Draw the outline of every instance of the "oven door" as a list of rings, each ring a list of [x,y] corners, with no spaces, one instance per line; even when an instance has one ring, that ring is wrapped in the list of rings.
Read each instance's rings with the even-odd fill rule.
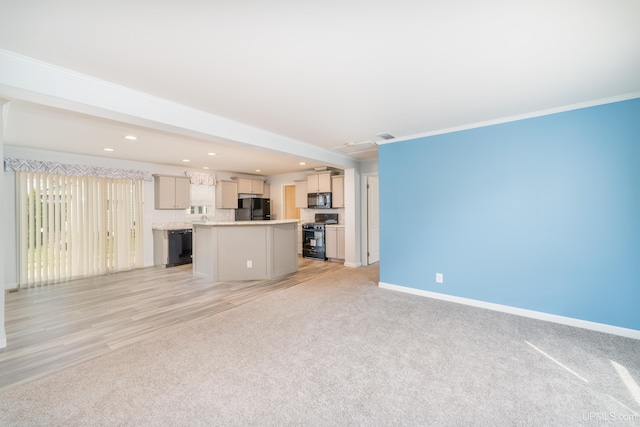
[[[304,225],[302,230],[303,234],[303,258],[325,259],[325,235],[324,228],[313,227],[305,228]]]

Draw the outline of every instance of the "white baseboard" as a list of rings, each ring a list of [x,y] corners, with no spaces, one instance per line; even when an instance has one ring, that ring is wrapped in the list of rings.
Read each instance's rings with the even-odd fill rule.
[[[391,284],[383,282],[379,282],[379,287],[385,289],[397,291],[420,296],[442,300],[512,314],[556,323],[585,329],[617,335],[640,340],[640,331],[616,326],[588,321],[520,308],[465,298]]]
[[[0,329],[0,348],[5,348],[7,345],[6,334],[3,328],[1,331]]]
[[[13,282],[15,283],[5,283],[5,291],[8,291],[19,288],[17,282]]]

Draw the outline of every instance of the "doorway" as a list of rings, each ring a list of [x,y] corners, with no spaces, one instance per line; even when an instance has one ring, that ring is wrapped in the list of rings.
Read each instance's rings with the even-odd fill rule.
[[[284,188],[284,197],[285,201],[284,206],[284,219],[300,219],[300,208],[296,207],[296,185],[285,185]]]
[[[380,239],[379,235],[380,231],[379,208],[379,181],[378,176],[367,176],[367,260],[367,265],[375,263],[380,260]]]

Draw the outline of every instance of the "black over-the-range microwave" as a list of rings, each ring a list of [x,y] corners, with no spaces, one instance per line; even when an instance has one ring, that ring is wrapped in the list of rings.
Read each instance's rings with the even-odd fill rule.
[[[331,192],[321,192],[319,193],[308,193],[308,208],[332,208],[331,201]]]

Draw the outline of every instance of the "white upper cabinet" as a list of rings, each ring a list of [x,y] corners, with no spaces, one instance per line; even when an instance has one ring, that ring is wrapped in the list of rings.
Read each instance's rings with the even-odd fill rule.
[[[326,254],[327,258],[332,259],[345,259],[345,228],[342,226],[326,226],[325,230],[326,248]]]
[[[332,181],[332,208],[344,208],[344,175],[339,175],[331,177]]]
[[[307,177],[307,193],[330,192],[332,191],[331,186],[331,171],[321,173],[309,175]]]
[[[158,175],[154,175],[154,203],[155,209],[187,209],[190,205],[190,180],[186,177]]]
[[[295,181],[296,208],[308,208],[307,185],[307,180],[302,181]]]
[[[218,181],[216,188],[216,208],[230,209],[234,209],[238,208],[238,183],[233,181]]]
[[[247,194],[262,195],[264,192],[264,180],[259,179],[243,178],[231,178],[237,182],[238,186],[237,190],[239,194]]]

